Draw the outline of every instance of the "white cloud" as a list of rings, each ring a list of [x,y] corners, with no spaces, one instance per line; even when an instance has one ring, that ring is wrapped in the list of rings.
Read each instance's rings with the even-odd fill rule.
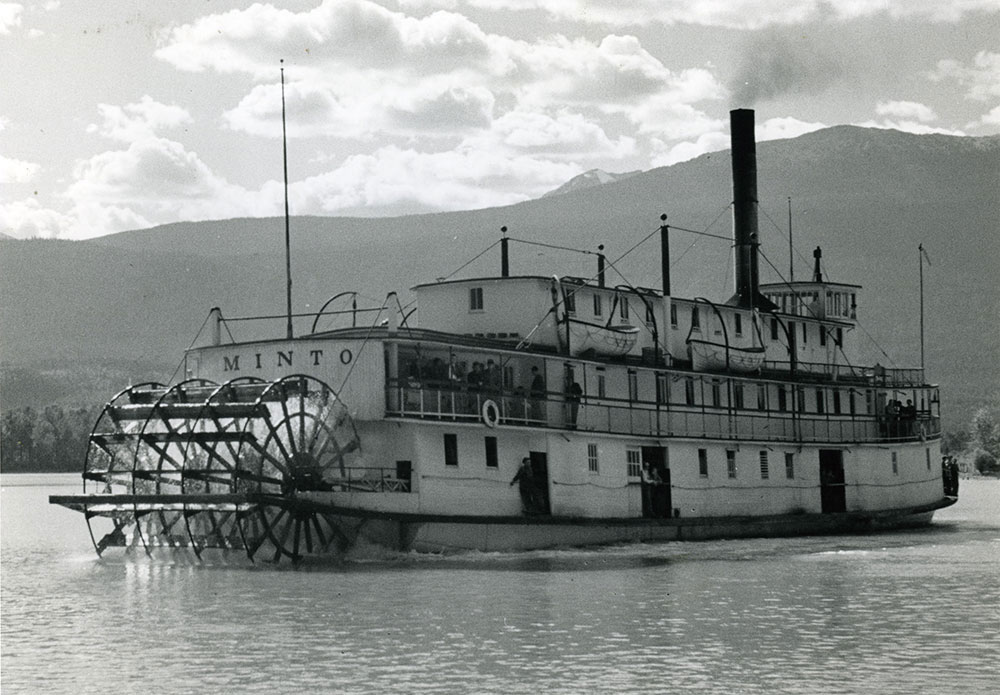
[[[693,159],[706,153],[724,150],[730,148],[730,138],[728,132],[714,131],[699,135],[695,140],[676,143],[671,143],[657,139],[653,141],[653,166],[668,166]]]
[[[41,169],[40,165],[36,163],[10,158],[0,155],[0,183],[25,183],[30,182]]]
[[[982,124],[993,126],[1000,126],[1000,105],[992,109],[986,114],[983,115],[980,120]]]
[[[368,155],[352,156],[334,170],[296,183],[290,189],[295,214],[319,214],[350,213],[370,208],[424,210],[463,210],[516,203],[540,195],[582,172],[582,167],[569,163],[558,163],[525,155],[506,156],[497,152],[464,148],[443,152],[429,153],[389,146]]]
[[[414,74],[459,69],[489,60],[490,52],[486,35],[473,23],[461,15],[447,12],[435,12],[423,18],[410,17],[365,0],[324,0],[317,8],[299,13],[257,3],[246,9],[204,16],[191,23],[172,28],[164,37],[164,44],[155,55],[183,70],[196,71],[212,69],[225,73],[246,72],[259,77],[274,76],[281,56],[309,54],[298,66],[288,66],[300,72],[308,72],[311,64],[369,70],[395,69]]]
[[[967,90],[965,98],[978,101],[986,101],[1000,97],[1000,53],[985,51],[981,51],[976,54],[971,67],[956,60],[949,59],[939,61],[935,70],[927,76],[933,81],[954,80]]]
[[[791,117],[768,119],[756,127],[756,140],[762,141],[793,138],[828,127],[827,124],[816,122],[807,122]]]
[[[495,99],[487,88],[462,86],[444,78],[439,81],[427,80],[416,86],[392,88],[377,88],[354,92],[341,91],[338,85],[301,81],[285,85],[288,134],[290,138],[323,136],[341,138],[366,138],[378,135],[422,135],[457,136],[470,130],[489,127]],[[281,137],[280,85],[257,85],[233,108],[223,114],[224,120],[231,129],[257,135]]]
[[[618,0],[461,0],[398,0],[401,6],[411,8],[455,8],[464,5],[495,11],[521,11],[540,10],[557,19],[619,27],[644,26],[655,23],[666,25],[687,24],[752,30],[772,26],[786,26],[821,20],[843,21],[884,15],[897,20],[914,18],[940,22],[955,22],[972,13],[997,13],[996,0],[960,0],[951,2],[938,0],[781,0],[728,0],[724,2],[707,2],[703,0],[632,0],[625,2]]]
[[[941,134],[957,136],[964,136],[968,135],[964,131],[948,128],[932,126],[925,123],[911,120],[905,120],[884,119],[882,120],[871,120],[853,124],[861,127],[898,130],[904,132],[921,135],[930,134]]]
[[[154,100],[146,94],[139,102],[127,104],[124,107],[99,103],[97,107],[103,119],[101,125],[93,124],[87,127],[88,132],[95,132],[112,139],[128,142],[155,135],[159,129],[176,127],[192,121],[189,113],[181,107],[174,105],[166,105]]]
[[[21,26],[21,14],[24,8],[22,4],[4,2],[0,4],[0,35],[5,35],[10,34],[12,29]]]
[[[909,101],[890,101],[886,102],[881,102],[876,105],[876,113],[881,116],[890,116],[904,119],[913,120],[924,123],[934,121],[938,118],[933,109],[921,103]]]
[[[63,236],[65,231],[71,228],[74,221],[71,217],[53,210],[44,208],[33,197],[24,200],[7,203],[0,203],[0,232],[16,238],[53,238]]]

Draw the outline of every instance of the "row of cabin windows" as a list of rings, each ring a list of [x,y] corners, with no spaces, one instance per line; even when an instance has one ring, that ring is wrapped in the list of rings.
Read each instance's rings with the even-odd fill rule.
[[[736,459],[736,450],[726,449],[726,470],[728,478],[735,479],[738,475],[738,469]],[[761,450],[758,455],[760,478],[764,480],[770,479],[770,470],[769,451]],[[705,478],[709,476],[708,454],[707,449],[699,448],[698,453],[699,476]],[[795,458],[793,452],[786,452],[784,455],[786,479],[795,479]]]
[[[444,455],[445,465],[455,467],[459,466],[457,435],[452,433],[446,433],[443,435]],[[485,464],[487,468],[499,468],[498,449],[497,437],[493,436],[486,436],[484,439],[484,450]]]
[[[482,287],[474,287],[469,289],[469,310],[475,312],[484,311],[484,292]],[[624,296],[618,296],[615,300],[621,320],[629,320],[629,298]],[[593,296],[593,317],[599,318],[604,316],[604,296],[595,292]],[[566,311],[571,314],[576,313],[576,299],[575,292],[570,291],[565,293],[565,301]]]
[[[458,466],[458,457],[457,434],[445,433],[443,437],[445,460],[445,466]],[[629,447],[626,451],[626,475],[631,478],[641,478],[641,450]],[[484,441],[485,464],[487,468],[499,468],[497,440],[496,436],[485,436]],[[597,443],[587,443],[587,459],[588,471],[595,474],[599,473],[599,451]],[[770,468],[769,451],[760,449],[758,455],[760,478],[764,480],[770,479]],[[738,469],[736,459],[736,450],[726,449],[726,467],[727,477],[733,479],[738,478]],[[706,479],[709,475],[708,449],[698,448],[698,475]],[[795,479],[795,458],[793,452],[784,452],[785,479]],[[892,472],[898,476],[898,452],[891,452]],[[928,470],[930,470],[930,448],[925,448],[925,454]]]
[[[774,392],[777,397],[777,412],[788,412],[792,410],[791,402],[794,395],[798,412],[807,412],[857,415],[858,411],[857,393],[853,390],[844,391],[836,389],[796,387],[793,394],[792,387],[778,386]],[[740,383],[732,383],[731,407],[735,409],[745,409],[768,410],[768,388]],[[720,408],[724,405],[723,392],[723,382],[718,379],[711,379],[702,405]],[[694,378],[689,377],[684,379],[684,404],[691,406],[699,405]],[[657,403],[666,404],[669,396],[666,375],[657,375]],[[637,384],[633,380],[634,373],[630,373],[629,396],[631,400],[638,400],[635,395]],[[866,391],[866,408],[862,412],[872,412],[873,395],[870,391]],[[756,391],[756,402],[745,397],[748,389]]]
[[[819,292],[802,292],[793,294],[777,292],[773,293],[765,293],[766,297],[780,308],[782,312],[797,315],[805,315],[810,312],[810,307],[819,301],[820,297]],[[825,308],[827,316],[836,316],[848,318],[853,318],[856,314],[856,293],[826,291],[825,296]]]
[[[451,467],[457,467],[459,463],[457,434],[452,433],[444,433],[443,437],[444,459],[445,465]],[[486,468],[499,469],[498,446],[497,436],[484,436],[484,455]],[[592,473],[599,473],[599,460],[598,447],[596,443],[588,443],[587,452],[588,470]]]
[[[843,346],[843,331],[842,327],[829,328],[824,326],[818,326],[819,342],[820,346],[826,346],[828,342],[828,336],[833,336],[835,346]],[[691,310],[691,331],[701,332],[700,307],[694,306]],[[770,339],[777,342],[781,333],[779,319],[772,317],[770,323]],[[733,325],[735,336],[743,336],[743,316],[736,312],[733,316]],[[801,341],[803,345],[808,344],[808,340],[810,331],[809,324],[802,322],[801,327]],[[671,303],[670,312],[671,327],[678,327],[678,318],[677,305]],[[796,322],[788,322],[788,334],[794,335],[797,329]]]

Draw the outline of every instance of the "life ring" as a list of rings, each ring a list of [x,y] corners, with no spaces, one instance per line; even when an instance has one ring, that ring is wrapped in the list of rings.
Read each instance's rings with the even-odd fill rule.
[[[494,428],[499,424],[500,414],[499,408],[496,402],[492,400],[485,400],[481,409],[481,416],[485,425],[490,428]]]

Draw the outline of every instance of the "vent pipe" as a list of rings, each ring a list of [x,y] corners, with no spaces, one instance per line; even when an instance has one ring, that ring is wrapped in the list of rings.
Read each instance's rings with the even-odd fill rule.
[[[507,230],[507,226],[502,226],[501,229],[502,234],[501,245],[501,277],[505,278],[509,277],[509,240],[506,235]]]
[[[597,278],[599,287],[604,288],[605,286],[605,272],[606,258],[603,252],[605,247],[601,243],[598,247],[597,262],[598,260],[598,271]]]
[[[813,282],[818,283],[823,283],[821,265],[822,252],[821,247],[817,246],[813,253],[814,259],[814,267]]]

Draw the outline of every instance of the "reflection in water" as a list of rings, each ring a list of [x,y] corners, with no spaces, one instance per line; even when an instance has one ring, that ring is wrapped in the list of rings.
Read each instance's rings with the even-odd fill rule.
[[[991,692],[995,685],[1000,563],[1000,524],[994,507],[1000,484],[963,482],[963,503],[944,512],[933,529],[898,534],[657,544],[511,554],[475,553],[453,556],[376,553],[294,571],[255,566],[226,555],[201,564],[187,557],[95,561],[80,517],[43,504],[51,489],[3,487],[3,693],[70,692],[433,692],[536,693],[709,691],[753,693],[876,692]]]

